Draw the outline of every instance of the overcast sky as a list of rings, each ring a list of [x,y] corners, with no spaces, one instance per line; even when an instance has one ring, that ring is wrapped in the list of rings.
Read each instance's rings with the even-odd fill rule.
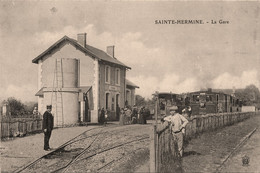
[[[198,90],[202,88],[243,88],[250,84],[254,84],[260,89],[260,7],[260,2],[155,2],[126,2],[62,1],[49,2],[37,1],[30,2],[26,1],[21,2],[15,1],[1,1],[0,18],[0,83],[0,100],[12,96],[25,101],[32,101],[36,100],[35,94],[37,90],[37,65],[31,61],[64,35],[75,39],[78,33],[87,32],[87,44],[105,50],[107,45],[115,45],[115,55],[119,60],[132,68],[127,73],[127,78],[140,87],[136,93],[148,98],[157,90],[178,93]],[[204,24],[155,24],[155,20],[203,20]],[[229,21],[229,24],[211,24],[211,20],[217,21],[222,20]]]

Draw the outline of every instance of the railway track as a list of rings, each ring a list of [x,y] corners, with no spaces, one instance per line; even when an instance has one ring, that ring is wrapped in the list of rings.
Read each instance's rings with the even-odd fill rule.
[[[57,152],[63,148],[77,140],[80,140],[77,138],[79,138],[88,132],[89,132],[96,129],[101,128],[99,127],[95,128],[94,128],[87,130],[75,137],[63,144],[56,149],[45,155],[44,155],[30,163],[22,167],[15,171],[15,173],[19,173],[24,171],[28,168],[34,165],[42,159],[48,157],[50,155],[55,154],[53,153]]]
[[[16,171],[17,172],[72,172],[78,170],[75,172],[87,172],[84,170],[91,170],[91,172],[97,172],[118,162],[132,153],[141,149],[149,139],[149,135],[145,134],[141,134],[137,136],[130,134],[134,130],[139,130],[134,127],[129,127],[124,129],[121,125],[116,127],[103,127],[91,129],[82,133],[71,140],[62,145],[53,151],[41,157],[29,164],[23,167]],[[137,148],[132,146],[137,144]]]

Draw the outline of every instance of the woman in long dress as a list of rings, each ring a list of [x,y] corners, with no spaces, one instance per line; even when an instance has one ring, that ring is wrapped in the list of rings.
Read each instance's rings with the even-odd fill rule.
[[[143,107],[141,107],[139,113],[139,124],[144,124],[144,112]]]
[[[122,107],[120,114],[119,125],[124,125],[125,113],[123,108]]]

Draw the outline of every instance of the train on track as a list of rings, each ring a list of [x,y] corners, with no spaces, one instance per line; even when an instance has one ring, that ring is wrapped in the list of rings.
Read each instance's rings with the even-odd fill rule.
[[[189,93],[181,94],[177,94],[169,92],[169,93],[164,92],[160,93],[157,93],[158,97],[160,113],[162,115],[168,115],[169,113],[169,107],[173,106],[174,105],[178,107],[178,112],[180,113],[185,109],[189,108],[191,116],[192,115],[202,115],[212,113],[238,112],[242,111],[241,110],[241,105],[242,107],[241,101],[232,95],[230,94],[226,94],[222,92],[216,92],[211,90],[213,89],[209,89],[205,91],[198,91]]]

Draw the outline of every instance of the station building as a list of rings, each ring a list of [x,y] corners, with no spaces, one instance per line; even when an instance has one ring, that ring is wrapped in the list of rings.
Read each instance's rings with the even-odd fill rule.
[[[91,46],[87,44],[87,33],[82,33],[77,35],[77,40],[65,36],[59,40],[38,56],[32,60],[33,63],[38,64],[38,92],[35,94],[38,98],[38,110],[42,115],[46,109],[46,105],[52,105],[52,111],[55,120],[54,125],[57,126],[62,126],[79,122],[85,122],[98,123],[98,113],[101,108],[108,110],[110,120],[116,120],[117,111],[127,105],[132,106],[135,104],[135,89],[139,87],[126,79],[126,72],[131,69],[130,67],[121,62],[115,57],[114,46],[108,46],[106,52]]]

